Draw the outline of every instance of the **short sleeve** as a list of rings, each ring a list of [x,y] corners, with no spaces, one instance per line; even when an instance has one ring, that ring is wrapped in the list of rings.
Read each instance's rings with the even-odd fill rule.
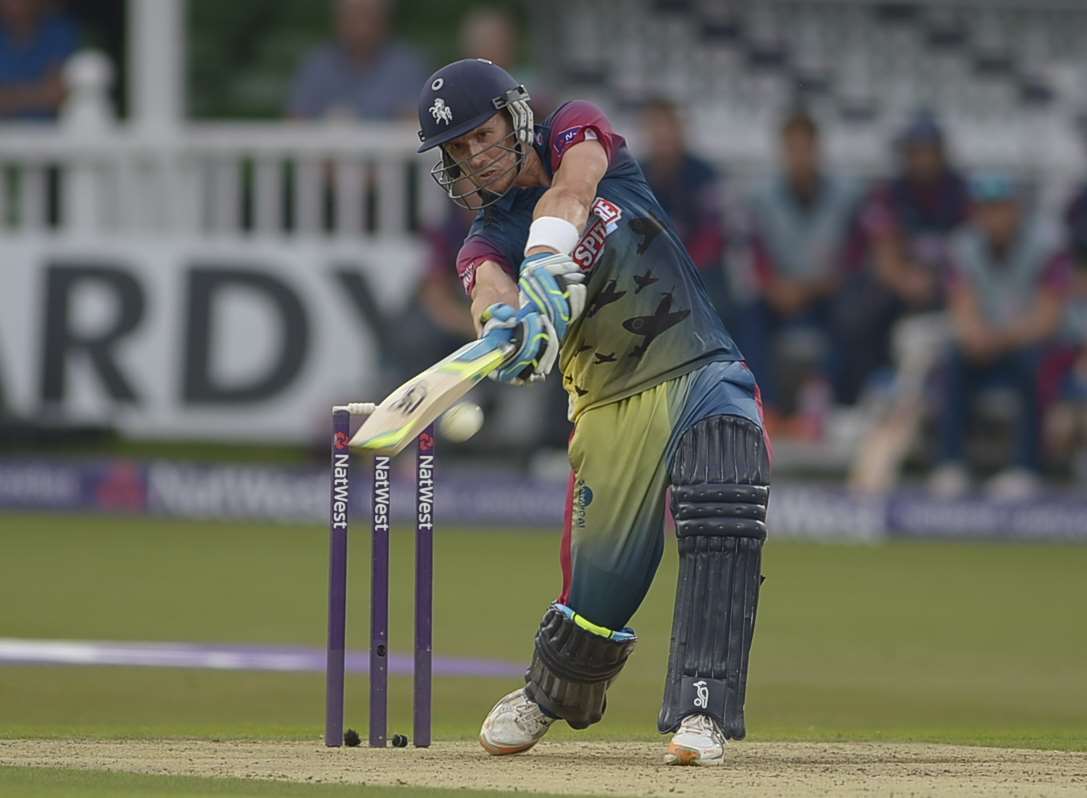
[[[897,224],[890,200],[889,193],[884,187],[873,192],[862,204],[859,216],[860,227],[866,237],[870,239],[877,239],[884,238],[897,232]]]
[[[516,274],[514,267],[494,243],[479,235],[472,235],[465,240],[458,253],[456,263],[457,273],[466,294],[470,297],[474,290],[477,268],[484,262],[489,260],[495,262],[508,274],[515,278]]]
[[[1040,283],[1042,288],[1061,295],[1065,294],[1070,288],[1073,267],[1071,259],[1067,253],[1061,252],[1049,258],[1042,272]]]
[[[327,101],[325,88],[332,84],[333,78],[327,66],[329,60],[324,50],[318,50],[309,54],[291,79],[288,95],[287,113],[291,116],[301,118],[316,118],[320,116]]]
[[[603,146],[610,164],[617,150],[626,143],[624,139],[616,134],[604,112],[593,104],[586,101],[572,101],[562,106],[554,115],[551,121],[551,133],[548,148],[552,169],[557,171],[566,152],[576,144],[586,140],[596,140]]]

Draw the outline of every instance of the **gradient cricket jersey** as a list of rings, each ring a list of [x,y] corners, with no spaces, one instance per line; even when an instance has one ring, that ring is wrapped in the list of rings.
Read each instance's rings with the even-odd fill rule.
[[[586,409],[631,395],[711,361],[735,361],[741,357],[707,295],[700,276],[668,218],[653,195],[623,138],[614,133],[605,115],[591,103],[576,101],[564,104],[536,128],[535,147],[550,177],[555,174],[567,149],[588,138],[599,141],[609,157],[609,168],[600,182],[584,234],[571,256],[589,276],[586,311],[570,330],[564,342],[559,361],[565,387],[570,396],[572,421]],[[499,201],[478,214],[458,255],[457,268],[466,291],[472,293],[477,265],[493,259],[516,281],[536,203],[546,188],[513,188]]]
[[[560,364],[575,426],[569,445],[571,473],[560,556],[564,582],[559,600],[600,628],[623,628],[649,589],[662,554],[665,504],[672,455],[682,434],[701,418],[732,413],[762,425],[757,386],[705,291],[699,274],[622,140],[599,109],[584,101],[565,104],[536,129],[536,150],[551,176],[570,147],[588,138],[602,143],[610,165],[599,185],[585,233],[571,255],[589,276],[586,310],[568,333],[561,351]],[[535,205],[546,188],[513,189],[497,203],[479,213],[459,254],[457,271],[470,295],[479,263],[493,259],[516,281]]]

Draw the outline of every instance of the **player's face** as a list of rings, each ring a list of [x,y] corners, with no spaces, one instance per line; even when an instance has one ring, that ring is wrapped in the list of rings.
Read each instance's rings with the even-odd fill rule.
[[[512,185],[517,176],[519,163],[512,126],[506,114],[498,112],[483,124],[464,135],[444,145],[445,155],[454,163],[454,169],[449,169],[451,179],[443,185],[451,186],[450,194],[455,200],[460,199],[468,208],[479,207],[491,196],[504,194]]]
[[[1005,200],[980,202],[975,208],[974,213],[975,222],[992,242],[999,247],[1004,247],[1010,245],[1014,239],[1019,227],[1020,215],[1019,203],[1013,199],[1003,199]]]
[[[795,129],[788,132],[783,138],[783,156],[787,173],[792,179],[800,181],[807,181],[815,175],[818,169],[818,149],[816,139],[805,130]]]
[[[905,151],[906,169],[910,177],[919,182],[931,182],[937,180],[943,175],[945,164],[943,149],[939,144],[927,142],[917,142],[907,146]]]

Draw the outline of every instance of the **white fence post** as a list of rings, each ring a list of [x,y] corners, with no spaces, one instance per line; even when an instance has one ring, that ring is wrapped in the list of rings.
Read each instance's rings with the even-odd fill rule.
[[[62,130],[76,150],[83,146],[92,152],[106,144],[115,127],[115,116],[108,94],[113,76],[113,68],[107,57],[96,51],[84,51],[71,56],[63,70],[68,93],[61,111]],[[62,224],[65,232],[78,233],[92,232],[101,227],[99,177],[104,165],[95,154],[71,159],[63,176]]]

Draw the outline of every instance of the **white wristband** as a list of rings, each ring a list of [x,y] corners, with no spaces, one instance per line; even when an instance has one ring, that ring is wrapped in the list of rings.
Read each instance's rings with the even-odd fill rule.
[[[577,227],[568,221],[557,217],[544,216],[534,220],[531,224],[525,251],[526,256],[530,249],[537,246],[546,246],[554,249],[559,253],[568,254],[574,249],[580,238]]]

